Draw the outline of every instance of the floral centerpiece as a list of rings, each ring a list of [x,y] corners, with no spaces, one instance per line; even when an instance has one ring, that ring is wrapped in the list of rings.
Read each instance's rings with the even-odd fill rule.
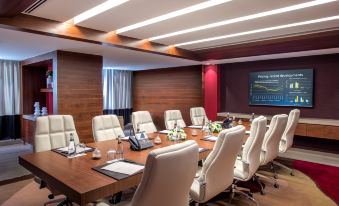
[[[173,128],[175,129],[169,130],[169,131],[167,135],[167,136],[170,141],[174,141],[178,140],[177,138],[179,137],[179,140],[184,140],[188,137],[187,136],[184,130],[182,129],[176,130],[178,129]]]
[[[218,123],[211,123],[211,121],[208,125],[209,131],[213,133],[218,133],[222,130],[222,126]]]

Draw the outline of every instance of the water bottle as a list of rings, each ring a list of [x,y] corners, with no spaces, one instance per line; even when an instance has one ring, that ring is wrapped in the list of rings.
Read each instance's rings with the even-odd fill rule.
[[[68,148],[68,155],[75,155],[76,151],[75,143],[73,133],[70,133],[70,138]]]
[[[123,148],[123,146],[120,135],[118,138],[118,142],[116,150],[116,156],[117,160],[123,160],[124,158],[123,152],[124,154]]]
[[[249,120],[250,125],[250,127],[255,117],[255,114],[253,112]]]

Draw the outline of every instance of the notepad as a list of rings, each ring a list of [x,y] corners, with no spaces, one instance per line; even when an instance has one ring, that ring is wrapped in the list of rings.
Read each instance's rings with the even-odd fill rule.
[[[56,149],[57,150],[64,153],[68,153],[68,147],[64,147]],[[86,152],[94,149],[90,147],[85,147],[84,151]]]
[[[106,170],[123,174],[130,175],[131,175],[140,171],[144,169],[144,167],[145,166],[136,164],[120,161],[118,162],[116,162],[103,167],[100,169]]]
[[[169,132],[169,130],[161,130],[163,131],[159,131],[159,133],[164,134],[168,134]]]
[[[216,136],[207,136],[203,139],[206,140],[211,141],[215,141],[219,138]]]
[[[202,126],[196,125],[192,125],[187,127],[189,127],[189,128],[202,129]]]
[[[200,147],[198,151],[200,152],[198,153],[205,151],[209,149]]]

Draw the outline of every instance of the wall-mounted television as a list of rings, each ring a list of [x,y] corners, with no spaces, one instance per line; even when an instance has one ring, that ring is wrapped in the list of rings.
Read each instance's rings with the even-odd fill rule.
[[[281,70],[269,71],[251,72],[249,79],[249,105],[258,105],[281,106],[306,107],[313,107],[313,69],[294,69],[292,70]]]

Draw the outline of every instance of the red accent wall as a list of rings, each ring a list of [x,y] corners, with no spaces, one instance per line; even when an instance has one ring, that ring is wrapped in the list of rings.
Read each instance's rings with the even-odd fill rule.
[[[47,92],[46,95],[46,106],[48,110],[48,114],[50,115],[53,114],[53,93],[49,92]],[[50,71],[53,71],[53,69],[52,65],[48,65],[48,69],[46,70]]]
[[[273,115],[279,113],[288,113],[292,107],[255,106],[250,106],[248,103],[248,87],[249,73],[256,71],[281,70],[287,69],[314,68],[314,108],[301,108],[301,116],[304,117],[339,119],[338,104],[339,106],[339,54],[332,54],[330,55],[325,55],[291,58],[271,60],[250,62],[227,64],[219,65],[220,75],[220,95],[221,93],[220,103],[221,103],[219,112],[251,113]]]
[[[217,65],[208,65],[203,67],[205,68],[203,69],[204,73],[204,107],[207,115],[209,119],[214,120],[218,119],[217,118],[217,113],[219,109],[219,102],[220,104],[219,95],[219,87],[220,89],[219,82],[219,70]]]

